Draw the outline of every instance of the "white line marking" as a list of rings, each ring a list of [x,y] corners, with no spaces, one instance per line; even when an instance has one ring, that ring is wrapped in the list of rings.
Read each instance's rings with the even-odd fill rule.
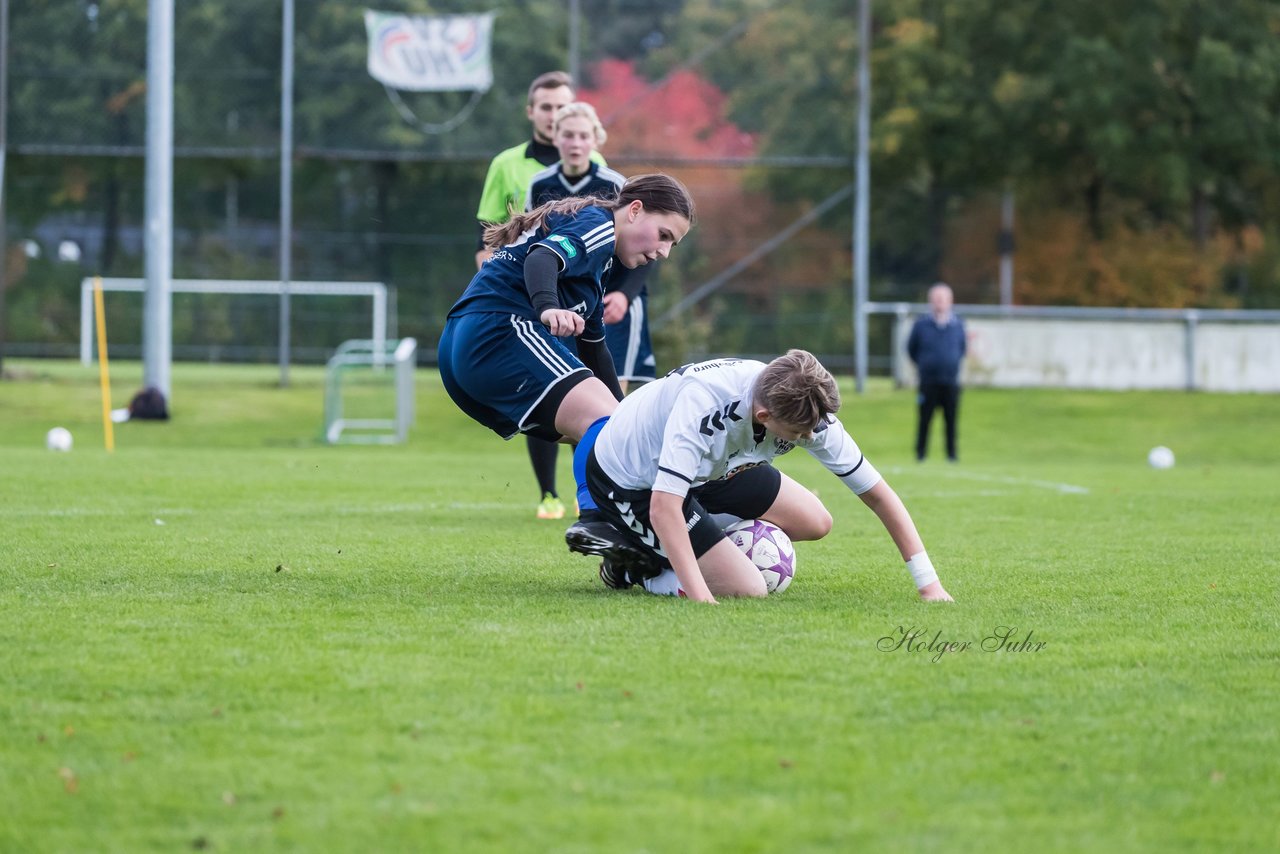
[[[1086,487],[1066,483],[1036,479],[989,475],[953,470],[941,470],[933,469],[928,472],[929,476],[938,476],[962,480],[1035,487],[1066,494],[1089,494],[1090,490]],[[904,467],[895,467],[889,470],[895,474],[904,474],[910,472],[925,473],[919,469]]]

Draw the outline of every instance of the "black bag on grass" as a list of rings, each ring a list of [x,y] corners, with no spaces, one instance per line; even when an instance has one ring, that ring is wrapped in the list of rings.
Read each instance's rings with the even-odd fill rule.
[[[157,387],[147,387],[137,393],[132,399],[128,408],[130,419],[168,420],[169,416],[165,396]]]

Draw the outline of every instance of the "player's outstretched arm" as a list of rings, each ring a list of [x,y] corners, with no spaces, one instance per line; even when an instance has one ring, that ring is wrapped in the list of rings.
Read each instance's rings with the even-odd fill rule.
[[[716,600],[710,591],[699,567],[685,525],[683,510],[683,497],[670,493],[655,491],[651,493],[650,518],[655,533],[673,567],[681,587],[687,598],[693,601],[716,604]]]
[[[926,601],[953,601],[938,579],[911,516],[895,491],[883,479],[872,488],[859,496],[863,501],[877,516],[893,540],[911,572],[921,598]]]

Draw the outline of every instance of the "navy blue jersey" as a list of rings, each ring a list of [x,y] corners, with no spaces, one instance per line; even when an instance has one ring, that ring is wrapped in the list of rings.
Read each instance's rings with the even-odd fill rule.
[[[581,337],[587,340],[602,340],[604,336],[602,301],[604,293],[603,282],[612,266],[615,239],[613,212],[593,205],[572,214],[548,213],[543,227],[527,230],[514,242],[497,250],[476,274],[450,313],[450,317],[480,312],[496,312],[515,315],[538,322],[524,282],[524,264],[529,252],[539,246],[554,252],[559,260],[558,288],[561,307],[575,312],[585,319],[586,325]]]
[[[626,181],[624,176],[614,170],[592,161],[586,174],[572,179],[563,173],[563,161],[559,161],[537,173],[532,178],[526,196],[525,211],[531,210],[547,202],[573,196],[595,196],[603,198],[617,197]]]
[[[619,380],[638,383],[653,381],[656,377],[656,361],[652,346],[647,313],[647,296],[642,294],[631,300],[627,312],[618,323],[606,326],[606,342],[611,354]]]
[[[966,354],[966,336],[963,322],[953,314],[941,325],[929,314],[916,320],[908,337],[907,348],[908,355],[917,366],[921,383],[934,383],[946,385],[958,384],[961,363]]]

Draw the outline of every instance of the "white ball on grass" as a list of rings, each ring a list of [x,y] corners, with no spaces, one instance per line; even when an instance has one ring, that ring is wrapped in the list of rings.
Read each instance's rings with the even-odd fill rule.
[[[1176,461],[1173,452],[1168,447],[1162,446],[1156,446],[1149,451],[1148,458],[1149,465],[1157,469],[1167,469],[1172,467]]]
[[[72,449],[73,441],[72,435],[69,430],[61,426],[50,429],[46,435],[46,445],[49,450],[58,451],[69,451]]]

